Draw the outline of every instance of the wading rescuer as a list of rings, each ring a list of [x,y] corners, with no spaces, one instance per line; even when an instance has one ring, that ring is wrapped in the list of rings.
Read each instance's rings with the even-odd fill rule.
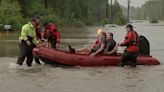
[[[33,57],[32,51],[34,47],[38,46],[38,42],[36,36],[35,28],[36,22],[36,21],[34,18],[29,21],[31,22],[29,22],[23,26],[21,32],[21,36],[19,38],[20,54],[18,58],[17,64],[20,65],[22,65],[26,57],[27,57],[26,62],[27,66],[31,67],[30,66],[32,65]]]
[[[136,67],[136,62],[138,50],[138,44],[139,38],[137,32],[133,30],[133,26],[130,24],[129,24],[126,26],[127,34],[123,43],[118,44],[118,46],[126,46],[127,47],[124,52],[123,54],[120,62],[119,65],[123,67],[127,61],[130,61],[131,67]]]
[[[41,41],[41,34],[40,21],[40,16],[36,15],[38,16],[33,17],[35,18],[35,24],[36,22],[35,27],[36,37],[38,41]],[[35,58],[35,62],[38,64],[41,64],[39,60],[39,58],[35,57],[33,58]]]
[[[44,33],[44,38],[48,40],[48,47],[53,48],[59,48],[60,42],[60,34],[57,28],[55,23],[51,23],[48,22],[44,23],[44,25],[43,25],[45,30]]]

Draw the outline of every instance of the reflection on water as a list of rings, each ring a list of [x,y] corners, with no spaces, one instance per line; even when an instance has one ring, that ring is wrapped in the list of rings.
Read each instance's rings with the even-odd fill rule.
[[[115,67],[97,67],[93,68],[76,66],[74,67],[52,66],[47,65],[43,64],[41,66],[34,64],[30,69],[25,65],[18,67],[13,64],[16,62],[19,51],[18,45],[17,45],[19,33],[11,33],[7,34],[3,33],[0,33],[0,63],[1,61],[0,68],[0,90],[3,92],[164,92],[164,67],[163,63],[164,59],[163,55],[164,45],[163,37],[164,31],[164,26],[157,26],[145,23],[142,24],[134,24],[136,30],[140,34],[142,34],[147,37],[150,42],[151,46],[151,55],[159,59],[162,65],[156,66],[139,66],[134,69],[127,66],[125,68]],[[93,43],[96,36],[96,30],[100,27],[90,27],[92,28],[81,29],[75,30],[77,29],[67,30],[60,30],[62,34],[61,49],[67,49],[67,45],[70,44],[77,48],[88,46]],[[117,42],[121,42],[124,38],[126,32],[124,27],[119,27],[115,28],[106,28],[107,32],[114,32],[114,37]],[[123,48],[119,48],[119,52],[122,52]]]

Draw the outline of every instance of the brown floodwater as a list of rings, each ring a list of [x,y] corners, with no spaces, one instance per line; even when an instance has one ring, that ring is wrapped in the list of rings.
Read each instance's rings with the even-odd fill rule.
[[[143,35],[147,37],[150,42],[151,48],[151,55],[156,58],[161,62],[161,65],[153,66],[138,66],[134,69],[127,66],[123,68],[117,67],[97,67],[93,68],[89,67],[81,67],[77,66],[73,67],[57,66],[52,66],[43,64],[40,66],[33,63],[33,67],[29,68],[24,65],[21,67],[15,67],[14,64],[17,60],[19,54],[18,39],[20,32],[8,33],[0,33],[0,91],[3,92],[164,92],[164,64],[163,66],[164,58],[164,40],[163,42],[164,36],[164,23],[154,24],[150,24],[147,22],[143,23],[134,23],[135,29],[138,33]],[[82,29],[66,29],[60,30],[61,34],[61,49],[68,49],[67,46],[69,44],[76,48],[86,47],[93,43],[96,37],[96,30],[102,27],[90,27]],[[111,28],[105,28],[107,32],[114,32],[114,39],[118,42],[122,42],[126,33],[124,25],[119,27]],[[122,52],[124,48],[119,48],[118,52]]]

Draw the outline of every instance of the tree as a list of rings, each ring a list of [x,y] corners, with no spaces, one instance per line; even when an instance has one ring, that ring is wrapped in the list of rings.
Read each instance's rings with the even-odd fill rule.
[[[136,16],[137,14],[136,19],[147,19],[151,20],[154,19],[163,20],[164,18],[164,5],[163,7],[164,3],[164,0],[149,0],[151,1],[147,1],[143,6],[142,4],[142,7],[136,9]]]
[[[22,16],[20,12],[20,7],[18,3],[17,2],[13,2],[10,0],[1,0],[0,13],[0,23],[4,24],[8,24],[13,26],[13,28],[18,29],[21,25],[22,20]]]

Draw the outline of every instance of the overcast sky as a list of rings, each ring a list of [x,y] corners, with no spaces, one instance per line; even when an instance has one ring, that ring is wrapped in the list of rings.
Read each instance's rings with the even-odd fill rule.
[[[132,2],[130,3],[132,7],[133,6],[136,7],[141,6],[147,1],[149,0],[129,0]],[[127,0],[117,0],[121,5],[126,6],[127,6]],[[109,1],[110,3],[110,0]],[[114,0],[113,1],[114,3]]]

